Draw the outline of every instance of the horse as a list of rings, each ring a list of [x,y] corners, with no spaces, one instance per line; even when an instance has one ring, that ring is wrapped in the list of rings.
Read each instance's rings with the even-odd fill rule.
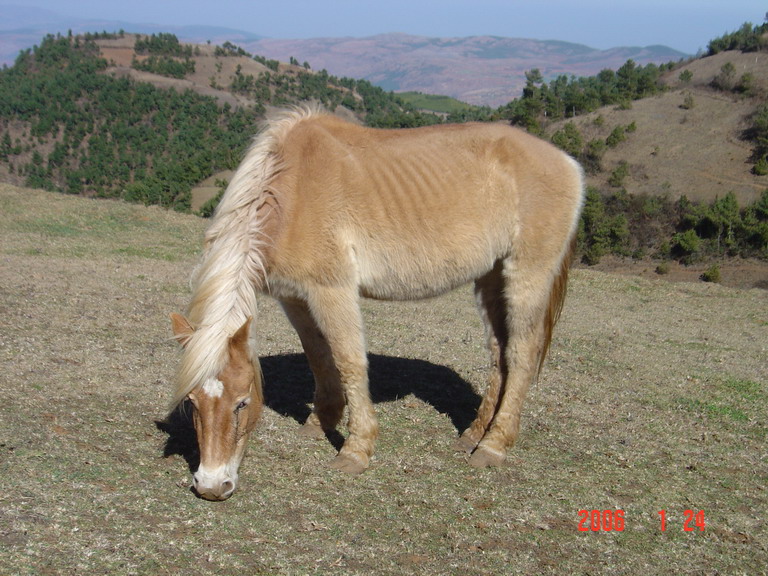
[[[266,122],[234,174],[205,233],[202,257],[191,279],[192,295],[186,316],[171,314],[173,335],[183,348],[171,404],[174,408],[189,400],[200,451],[200,466],[193,475],[193,489],[202,499],[225,500],[234,492],[247,440],[263,409],[262,376],[254,340],[258,294],[276,297],[299,337],[315,380],[313,408],[301,431],[308,436],[322,438],[338,427],[346,407],[348,436],[330,466],[355,475],[368,468],[379,429],[369,392],[367,358],[360,298],[402,300],[430,298],[472,281],[491,359],[489,382],[473,423],[456,439],[457,448],[467,452],[470,466],[500,466],[518,434],[522,404],[530,383],[539,376],[563,302],[583,198],[583,172],[576,161],[550,144],[504,123],[475,123],[400,129],[375,129],[348,122],[313,106],[282,111]]]

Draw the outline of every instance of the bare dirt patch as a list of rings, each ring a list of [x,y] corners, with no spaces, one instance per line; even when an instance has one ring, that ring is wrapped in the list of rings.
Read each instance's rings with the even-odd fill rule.
[[[183,310],[188,298],[187,278],[194,264],[205,223],[197,218],[115,202],[87,200],[0,185],[0,390],[0,572],[18,574],[509,574],[764,573],[768,563],[766,427],[768,420],[768,291],[613,275],[591,270],[576,269],[546,369],[525,403],[521,438],[500,469],[474,470],[450,448],[453,439],[472,414],[485,383],[486,358],[481,326],[467,288],[424,302],[397,304],[365,302],[373,393],[383,432],[372,468],[360,477],[343,476],[325,465],[336,452],[331,443],[306,440],[296,433],[311,400],[311,379],[296,336],[272,300],[263,299],[258,320],[268,406],[241,470],[241,490],[231,499],[218,505],[196,499],[189,490],[189,462],[194,459],[187,429],[162,423],[179,351],[169,337],[167,312]],[[625,529],[579,531],[580,510],[623,510]],[[686,510],[705,511],[706,529],[685,532]],[[660,531],[660,509],[666,511],[666,532]]]
[[[140,82],[145,82],[162,89],[191,90],[203,95],[215,98],[220,106],[227,104],[234,107],[252,105],[251,100],[228,91],[236,70],[240,70],[243,74],[250,74],[256,77],[268,68],[248,57],[216,57],[214,45],[196,45],[195,64],[195,72],[182,79],[172,78],[133,69],[131,64],[135,55],[134,47],[137,35],[127,34],[119,38],[97,40],[101,55],[112,65],[104,72],[119,77],[128,76]]]
[[[715,265],[720,271],[721,278],[719,284],[734,288],[747,289],[756,288],[768,290],[768,262],[756,259],[743,259],[739,258],[706,260],[689,265],[685,265],[675,261],[666,261],[650,259],[636,260],[611,256],[601,257],[599,264],[589,267],[593,270],[628,276],[640,277],[651,280],[662,280],[672,282],[688,282],[692,283],[701,282],[704,274]]]

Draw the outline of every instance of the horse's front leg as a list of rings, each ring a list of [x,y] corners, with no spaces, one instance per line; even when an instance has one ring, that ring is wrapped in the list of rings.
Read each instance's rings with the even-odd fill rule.
[[[309,292],[307,303],[309,311],[324,339],[336,370],[339,383],[348,407],[348,427],[349,435],[339,453],[332,463],[333,467],[349,473],[361,473],[368,467],[378,433],[378,425],[371,400],[368,385],[368,367],[361,314],[357,289],[314,287]]]
[[[302,427],[302,434],[315,438],[324,438],[327,432],[334,430],[342,418],[346,400],[340,381],[340,377],[332,356],[329,344],[311,314],[305,302],[296,300],[282,300],[281,304],[286,315],[299,336],[315,380],[314,406],[313,410]]]

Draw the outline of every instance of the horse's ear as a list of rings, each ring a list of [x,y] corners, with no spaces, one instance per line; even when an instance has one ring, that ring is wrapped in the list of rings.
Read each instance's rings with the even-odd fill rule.
[[[194,329],[186,318],[173,312],[170,316],[174,337],[181,345],[182,347],[186,346],[194,332]]]
[[[229,343],[231,352],[237,351],[238,352],[245,355],[246,357],[250,357],[248,344],[250,327],[253,318],[249,316],[242,326],[236,331],[234,335],[230,338]]]

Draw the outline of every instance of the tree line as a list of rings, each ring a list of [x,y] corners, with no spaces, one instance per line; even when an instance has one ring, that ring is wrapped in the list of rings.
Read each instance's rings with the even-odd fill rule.
[[[768,258],[768,189],[756,201],[747,206],[740,206],[734,194],[730,192],[708,203],[696,203],[683,196],[674,201],[664,196],[631,195],[624,188],[605,194],[591,187],[587,191],[579,232],[579,252],[584,263],[595,264],[608,254],[636,258],[652,257],[664,260],[676,260],[685,264],[715,257],[747,257]]]

